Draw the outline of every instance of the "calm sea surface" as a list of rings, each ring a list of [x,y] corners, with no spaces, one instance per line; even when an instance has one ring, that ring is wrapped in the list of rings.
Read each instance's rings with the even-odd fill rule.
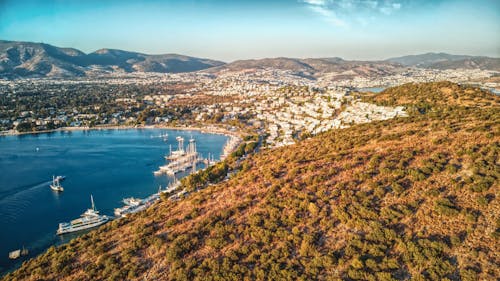
[[[368,92],[379,93],[386,89],[385,87],[370,87],[366,88],[358,88],[357,90],[361,92]]]
[[[59,222],[64,222],[79,217],[90,205],[90,195],[92,194],[97,208],[102,214],[113,215],[113,209],[122,206],[121,200],[126,197],[145,197],[158,191],[159,186],[165,187],[172,179],[166,176],[156,177],[152,173],[165,163],[164,155],[168,153],[170,144],[173,150],[177,148],[176,136],[184,136],[186,145],[191,135],[197,142],[198,151],[205,157],[211,152],[217,160],[228,137],[221,135],[205,134],[194,131],[187,131],[152,129],[132,129],[128,130],[103,130],[59,132],[44,134],[0,137],[0,276],[19,265],[23,261],[40,253],[51,246],[69,241],[74,235],[59,236],[55,234]],[[67,179],[61,183],[65,190],[61,193],[53,192],[49,186],[53,175],[64,175]],[[8,260],[8,253],[23,246],[30,250],[30,255],[14,261]],[[158,136],[168,133],[167,139]]]

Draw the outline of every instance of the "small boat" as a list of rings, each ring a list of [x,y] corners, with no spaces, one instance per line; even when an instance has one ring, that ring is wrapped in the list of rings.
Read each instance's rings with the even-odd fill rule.
[[[12,260],[19,258],[21,255],[21,249],[20,249],[13,251],[9,252],[9,259],[13,259]]]
[[[23,245],[23,247],[21,251],[21,256],[25,256],[29,254],[28,248],[27,250]]]
[[[60,182],[61,181],[65,180],[66,177],[64,176],[56,176],[55,179],[56,180]]]
[[[136,213],[142,211],[146,209],[154,203],[155,201],[160,200],[161,187],[160,186],[159,191],[159,192],[152,195],[144,199],[141,199],[132,197],[123,199],[124,207],[114,209],[114,213],[116,217],[125,217],[130,214]]]
[[[22,256],[25,256],[29,254],[29,252],[23,245],[22,249],[19,249],[9,252],[9,259],[11,259],[13,260],[18,258]]]
[[[51,189],[55,191],[60,192],[64,191],[64,188],[60,185],[60,181],[54,176],[53,175],[53,180],[51,185],[50,186]]]
[[[137,206],[143,203],[143,200],[138,198],[130,197],[131,198],[126,198],[121,201],[126,205],[133,206]]]

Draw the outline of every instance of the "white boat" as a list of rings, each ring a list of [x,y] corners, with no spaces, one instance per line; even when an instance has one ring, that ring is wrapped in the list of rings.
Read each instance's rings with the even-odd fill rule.
[[[115,208],[114,212],[115,216],[120,217],[125,217],[129,214],[131,214],[139,212],[146,209],[146,208],[150,206],[150,204],[140,204],[142,205],[130,206],[132,205],[127,205],[121,208]]]
[[[126,205],[131,206],[135,206],[139,205],[143,203],[143,200],[138,198],[131,197],[129,198],[125,198],[121,201]]]
[[[150,138],[163,138],[165,141],[168,137],[168,133],[165,133],[161,134],[161,133],[157,136],[151,135]]]
[[[13,251],[9,252],[9,259],[16,259],[20,257],[21,255],[21,249],[20,249]]]
[[[161,185],[158,192],[146,198],[142,199],[132,197],[128,198],[126,198],[122,200],[125,205],[124,207],[114,209],[114,213],[116,217],[125,217],[129,214],[137,213],[146,209],[150,206],[156,201],[160,200],[161,189]]]
[[[50,188],[55,191],[60,192],[64,191],[64,189],[60,184],[60,180],[58,179],[60,176],[57,177],[57,179],[54,175],[53,178],[52,184],[50,184]]]
[[[23,247],[21,251],[21,256],[25,256],[29,254],[28,248],[27,250],[23,245]]]
[[[66,177],[64,176],[56,176],[55,179],[56,180],[60,182],[61,181],[65,180]]]
[[[91,228],[96,227],[105,223],[111,219],[105,215],[99,215],[99,211],[96,210],[93,199],[92,194],[91,197],[92,209],[87,209],[81,216],[81,218],[75,219],[69,222],[60,223],[56,234],[61,234],[73,232]]]
[[[173,161],[178,159],[186,155],[186,151],[184,149],[184,138],[179,136],[175,138],[178,142],[178,148],[176,151],[172,151],[171,145],[170,147],[170,151],[169,155],[165,156],[165,159]]]
[[[29,252],[23,245],[23,247],[22,249],[18,249],[14,251],[9,252],[9,259],[14,259],[12,260],[19,258],[21,256],[25,256],[29,254]]]

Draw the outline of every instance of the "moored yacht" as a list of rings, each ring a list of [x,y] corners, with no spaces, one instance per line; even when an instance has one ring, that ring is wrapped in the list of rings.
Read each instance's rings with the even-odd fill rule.
[[[114,215],[117,217],[125,217],[129,214],[137,213],[146,209],[150,206],[156,201],[160,200],[160,195],[162,191],[160,186],[158,192],[146,198],[142,199],[132,197],[123,199],[124,206],[120,208],[114,208]]]
[[[73,232],[91,228],[96,227],[105,223],[109,221],[110,219],[108,216],[99,214],[99,211],[96,210],[92,195],[91,196],[92,209],[87,209],[81,216],[81,218],[75,219],[69,222],[60,223],[56,234],[61,234]]]
[[[131,197],[130,198],[126,198],[121,201],[126,205],[132,206],[136,206],[142,204],[142,199]]]

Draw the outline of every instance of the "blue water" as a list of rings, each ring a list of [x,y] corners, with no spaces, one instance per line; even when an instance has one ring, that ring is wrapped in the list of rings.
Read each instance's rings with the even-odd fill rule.
[[[163,130],[157,129],[131,129],[129,130],[103,130],[60,132],[44,134],[0,137],[0,276],[18,265],[28,258],[38,254],[51,246],[69,241],[74,235],[61,237],[54,234],[60,222],[68,221],[80,216],[90,205],[90,194],[92,194],[97,208],[102,214],[113,215],[113,209],[122,206],[121,200],[126,197],[146,197],[151,194],[157,192],[159,185],[165,187],[172,179],[166,176],[156,177],[152,173],[165,163],[164,155],[168,153],[170,143],[173,149],[177,148],[176,136],[183,136],[187,140],[192,136],[197,142],[197,148],[204,158],[210,152],[217,160],[228,137],[222,135],[204,134],[194,131]],[[65,190],[61,193],[53,192],[49,186],[53,175],[65,175],[67,179],[61,183]],[[8,252],[21,248],[23,245],[31,251],[29,256],[14,261],[8,260]],[[155,137],[168,132],[168,139]]]
[[[386,89],[385,87],[369,87],[365,88],[358,88],[357,90],[361,92],[368,92],[379,93]]]

